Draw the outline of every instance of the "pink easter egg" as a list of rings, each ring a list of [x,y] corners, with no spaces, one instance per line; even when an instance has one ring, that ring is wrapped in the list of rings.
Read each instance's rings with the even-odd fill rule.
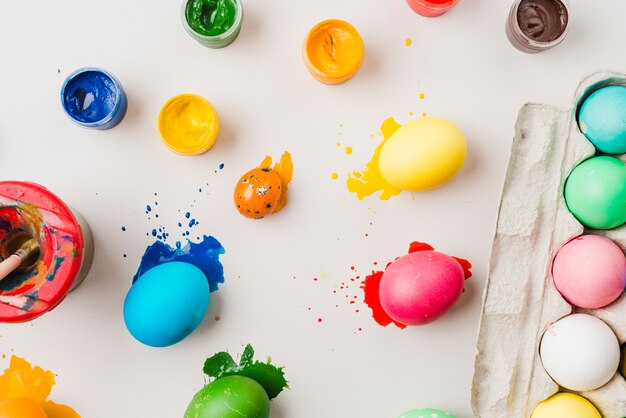
[[[614,301],[623,293],[626,286],[626,257],[622,251],[615,243],[608,239],[597,235],[583,235],[567,243],[558,251],[553,263],[552,272],[555,286],[567,301],[577,307],[589,309],[597,309],[608,305]]]
[[[465,276],[464,271],[460,263],[452,257],[436,251],[419,251],[402,256],[388,266],[383,275],[380,285],[380,301],[384,310],[393,320],[406,325],[423,325],[436,320],[448,311],[456,302],[463,292]]]

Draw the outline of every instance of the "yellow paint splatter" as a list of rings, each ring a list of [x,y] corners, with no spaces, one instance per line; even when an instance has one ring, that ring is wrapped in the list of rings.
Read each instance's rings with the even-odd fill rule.
[[[426,111],[425,113],[424,111],[422,114],[422,117],[426,117],[427,115]]]
[[[338,174],[334,172],[331,175],[331,179],[336,180],[338,178]]]
[[[349,146],[345,148],[345,153],[349,155],[352,154],[353,150],[352,147]]]
[[[409,47],[410,46],[412,45],[412,39],[410,38],[406,38],[405,41],[405,46]]]
[[[421,100],[425,99],[425,95],[424,93],[420,93],[419,96],[420,100]]]
[[[349,175],[346,183],[349,191],[356,194],[358,199],[360,200],[378,191],[382,192],[378,195],[381,200],[388,200],[393,196],[398,194],[402,191],[386,182],[380,173],[378,163],[380,152],[384,144],[388,139],[401,125],[396,122],[393,118],[388,118],[382,123],[381,130],[384,139],[377,147],[371,159],[367,164],[365,169],[361,171],[355,171]]]
[[[340,147],[341,145],[340,141],[339,143],[338,141],[336,144],[337,147]]]
[[[413,116],[413,112],[411,112],[413,111],[409,112],[409,116]]]
[[[280,161],[275,164],[273,168],[279,176],[281,180],[281,194],[280,199],[273,214],[277,213],[284,208],[287,202],[287,197],[288,187],[293,177],[293,171],[294,169],[290,152],[285,152],[281,157]],[[272,163],[272,159],[270,156],[266,156],[259,166],[262,167],[269,167]]]
[[[47,399],[55,383],[55,379],[54,374],[50,371],[45,371],[41,368],[37,366],[33,367],[25,360],[16,356],[11,356],[10,365],[0,377],[0,402],[16,400],[25,400],[33,402],[41,406],[49,418],[80,418],[80,415],[68,406],[57,404]]]

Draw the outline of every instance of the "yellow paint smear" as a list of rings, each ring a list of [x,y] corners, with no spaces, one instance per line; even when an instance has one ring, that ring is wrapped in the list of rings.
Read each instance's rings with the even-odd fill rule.
[[[376,192],[380,191],[379,199],[383,200],[387,200],[398,194],[402,191],[386,182],[380,173],[379,169],[378,160],[382,147],[389,138],[401,125],[396,122],[393,118],[388,118],[382,123],[381,130],[384,139],[377,147],[371,159],[367,164],[365,169],[361,171],[355,171],[349,175],[346,183],[349,191],[356,194],[359,200],[371,195]]]
[[[273,168],[279,176],[281,180],[281,196],[276,208],[272,213],[277,213],[284,208],[287,202],[287,197],[288,187],[293,177],[293,171],[294,169],[290,152],[285,152],[281,157],[279,162],[276,162]],[[272,157],[266,156],[259,166],[260,167],[270,167],[272,164]]]
[[[80,418],[80,415],[68,406],[57,404],[47,399],[50,394],[55,383],[55,379],[54,374],[50,371],[45,371],[41,368],[37,366],[33,367],[25,360],[19,357],[13,355],[10,361],[10,365],[0,377],[0,402],[8,401],[16,399],[25,399],[36,403],[42,407],[49,418]]]

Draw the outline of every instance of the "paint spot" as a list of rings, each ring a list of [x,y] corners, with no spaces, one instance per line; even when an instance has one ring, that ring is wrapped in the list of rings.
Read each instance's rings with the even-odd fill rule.
[[[425,99],[425,95],[424,93],[420,93],[419,95],[419,99],[421,100]]]
[[[160,241],[155,242],[146,249],[137,272],[133,278],[133,284],[141,276],[152,268],[165,263],[176,261],[185,262],[193,265],[199,268],[206,275],[209,286],[211,292],[218,290],[218,284],[224,283],[224,276],[223,267],[219,259],[220,255],[224,254],[225,250],[218,240],[211,236],[204,235],[202,241],[198,243],[194,243],[187,239],[187,243],[183,248],[180,242],[176,242],[176,249]]]
[[[322,323],[323,321],[323,319],[322,318],[318,318],[317,321],[318,323]]]
[[[412,45],[412,39],[410,38],[406,38],[405,41],[405,46],[409,47],[410,46]]]
[[[219,321],[221,320],[221,316],[219,315],[217,315],[214,317],[215,321]]]
[[[382,326],[386,326],[393,323],[398,327],[402,329],[406,328],[406,325],[393,320],[384,310],[380,301],[379,290],[384,271],[373,271],[364,280],[361,287],[364,293],[364,301],[370,308],[372,312],[372,316],[377,323]],[[415,241],[410,244],[408,253],[412,253],[422,251],[433,251],[434,249],[431,245]],[[470,268],[472,267],[471,263],[467,260],[455,257],[452,257],[460,263],[464,271],[465,279],[469,279],[472,275]],[[386,267],[388,267],[392,262],[389,262]]]
[[[349,146],[345,148],[345,152],[348,156],[349,155],[353,153],[353,148]]]
[[[422,112],[422,117],[426,117],[427,115],[427,113],[426,112]]]
[[[0,403],[14,399],[25,399],[36,403],[41,406],[46,413],[48,417],[61,418],[80,418],[80,415],[68,406],[57,404],[47,399],[49,396],[55,383],[55,376],[53,372],[44,370],[38,366],[33,367],[25,360],[19,357],[12,355],[9,366],[0,377]]]
[[[122,226],[121,229],[122,231],[126,231],[126,227],[124,226]]]
[[[378,162],[379,155],[384,144],[389,138],[401,125],[396,122],[393,118],[387,118],[381,126],[381,130],[384,140],[377,146],[371,159],[367,164],[365,169],[361,171],[355,171],[350,174],[346,183],[349,191],[356,194],[359,200],[371,195],[380,190],[379,198],[382,200],[388,200],[402,191],[386,182],[380,173]]]
[[[338,174],[334,172],[331,175],[331,179],[336,180],[338,178]]]

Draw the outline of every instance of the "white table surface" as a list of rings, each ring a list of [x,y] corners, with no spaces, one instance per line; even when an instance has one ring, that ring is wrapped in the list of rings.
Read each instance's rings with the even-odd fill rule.
[[[522,54],[509,45],[503,30],[511,1],[463,0],[452,12],[433,20],[415,15],[402,0],[244,1],[245,19],[238,41],[223,50],[208,50],[190,38],[180,24],[180,1],[67,0],[0,3],[0,178],[39,181],[87,217],[96,239],[96,257],[88,279],[55,310],[28,324],[0,325],[0,367],[7,366],[10,353],[21,356],[59,375],[51,399],[71,405],[85,418],[180,418],[192,396],[203,384],[203,359],[224,348],[236,354],[250,341],[261,357],[269,355],[285,368],[291,387],[272,403],[272,418],[394,418],[406,409],[437,406],[463,418],[470,418],[469,395],[476,335],[494,225],[517,112],[523,103],[534,100],[568,108],[580,78],[598,69],[626,70],[626,3],[622,0],[574,1],[571,31],[562,46],[537,55]],[[180,215],[189,209],[200,224],[191,235],[212,234],[224,244],[226,283],[214,297],[203,323],[191,337],[170,348],[158,349],[142,346],[129,335],[123,323],[122,304],[143,251],[153,240],[145,233],[164,224],[175,238]],[[474,274],[460,303],[443,319],[428,326],[402,330],[375,324],[361,300],[351,307],[333,290],[356,273],[361,275],[405,252],[412,240],[424,241],[447,253],[472,260]],[[454,181],[432,192],[400,195],[384,202],[373,196],[360,202],[345,187],[346,173],[363,168],[379,141],[378,130],[385,117],[410,121],[409,112],[449,117],[468,135],[469,152],[465,167]],[[60,108],[59,89],[66,75],[82,66],[101,66],[120,78],[129,99],[129,110],[122,124],[108,132],[89,131],[72,124]],[[321,19],[342,18],[358,27],[368,50],[362,70],[348,83],[338,86],[321,85],[307,73],[299,53],[305,33]],[[224,128],[216,146],[201,157],[182,157],[165,149],[155,128],[158,111],[167,99],[182,92],[198,93],[216,105]],[[285,149],[291,151],[296,169],[285,211],[256,223],[238,215],[231,201],[235,181],[268,153],[278,158]],[[153,203],[156,191],[160,218],[148,220],[144,205]],[[353,155],[346,155],[336,142],[354,147]],[[330,180],[332,171],[340,174],[340,180]]]

